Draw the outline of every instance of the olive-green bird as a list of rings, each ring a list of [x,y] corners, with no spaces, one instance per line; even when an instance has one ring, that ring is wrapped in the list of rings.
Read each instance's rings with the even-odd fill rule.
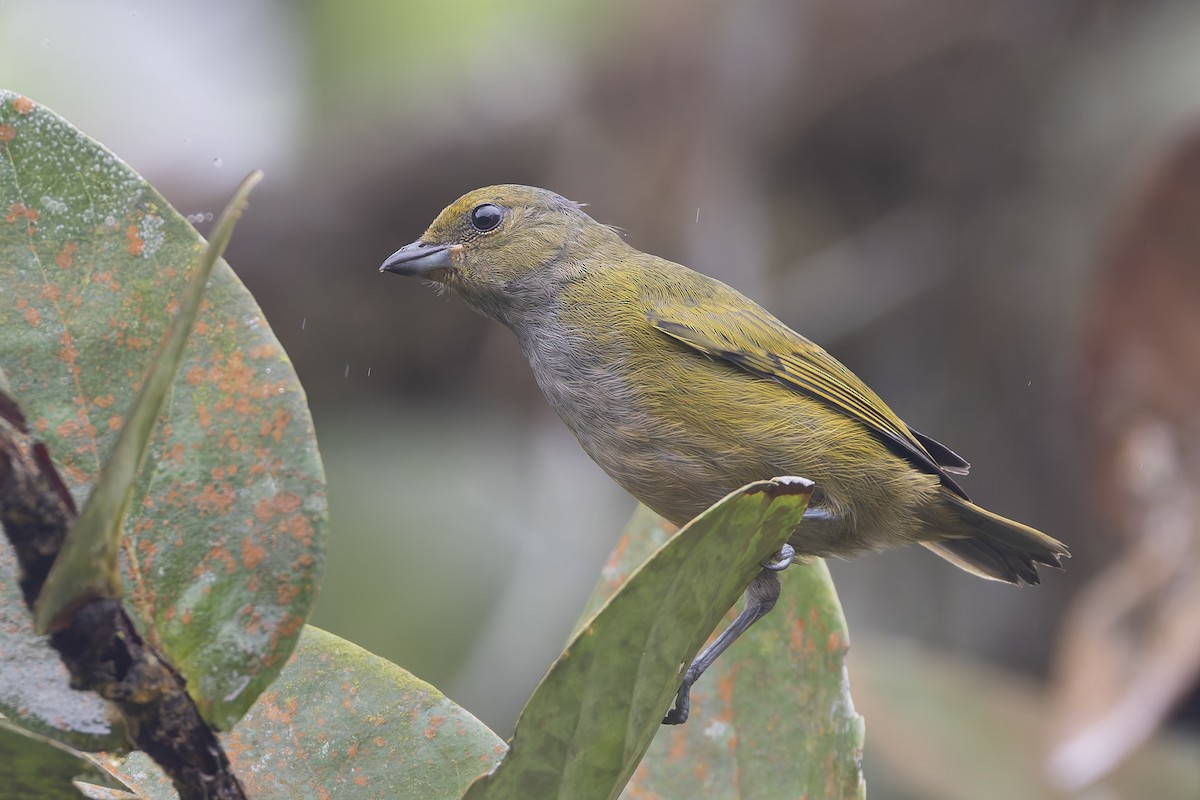
[[[1013,583],[1038,584],[1037,563],[1059,567],[1068,549],[1052,537],[974,505],[953,477],[967,473],[968,463],[946,447],[909,427],[862,381],[827,352],[724,283],[631,247],[610,227],[596,222],[575,203],[545,189],[503,184],[471,191],[443,210],[420,238],[389,256],[380,270],[427,279],[456,292],[470,307],[508,326],[515,334],[546,397],[587,453],[614,479],[641,502],[680,526],[728,493],[752,481],[783,475],[804,476],[817,484],[809,511],[777,561],[768,565],[750,587],[742,616],[693,663],[666,723],[686,720],[690,685],[736,637],[771,608],[780,590],[774,572],[790,563],[792,551],[807,556],[838,556],[918,543],[977,576]]]

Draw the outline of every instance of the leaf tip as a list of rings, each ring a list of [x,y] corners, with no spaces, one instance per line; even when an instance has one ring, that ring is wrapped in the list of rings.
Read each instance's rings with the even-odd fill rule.
[[[778,476],[766,481],[759,482],[750,492],[754,493],[761,492],[772,498],[783,496],[802,495],[811,495],[815,485],[811,480],[798,476]]]

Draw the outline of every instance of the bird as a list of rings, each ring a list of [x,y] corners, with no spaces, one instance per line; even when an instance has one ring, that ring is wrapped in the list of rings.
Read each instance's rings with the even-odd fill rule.
[[[1051,536],[973,504],[957,480],[971,465],[949,448],[907,425],[871,388],[833,356],[726,283],[630,246],[616,228],[597,222],[578,204],[544,188],[510,184],[477,188],[448,205],[417,240],[397,250],[383,262],[380,271],[430,281],[513,332],[546,399],[591,458],[630,495],[680,527],[736,488],[772,476],[803,476],[816,484],[809,507],[779,555],[767,561],[747,589],[744,611],[691,663],[663,723],[678,724],[688,719],[690,687],[724,650],[774,605],[781,590],[776,574],[797,558],[839,557],[919,543],[962,569],[987,579],[1017,584],[1039,584],[1038,564],[1060,568],[1069,548]]]

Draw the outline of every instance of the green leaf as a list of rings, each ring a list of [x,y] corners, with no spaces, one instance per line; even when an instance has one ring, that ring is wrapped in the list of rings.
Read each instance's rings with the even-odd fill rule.
[[[846,675],[847,627],[824,561],[816,560],[806,565],[796,564],[781,573],[782,593],[774,609],[720,657],[692,689],[692,711],[688,724],[662,730],[650,748],[622,797],[692,797],[701,798],[787,797],[862,798],[866,793],[861,771],[864,730],[862,718],[855,711]],[[673,526],[641,506],[614,551],[589,604],[589,609],[603,602],[650,553],[670,537]],[[733,620],[732,610],[720,627]]]
[[[126,604],[183,675],[205,717],[223,729],[238,719],[285,664],[313,602],[322,559],[325,519],[324,479],[304,394],[291,365],[253,299],[224,262],[215,266],[199,316],[134,492],[122,547],[122,581],[127,589]],[[87,495],[112,449],[124,417],[205,246],[195,230],[129,167],[50,111],[23,97],[0,91],[0,335],[0,361],[37,437],[44,439],[77,501]],[[10,676],[0,709],[17,723],[71,731],[73,722],[52,713],[75,698],[60,672],[45,669],[47,661],[20,656],[38,642],[17,616],[24,613],[4,543],[0,543],[0,618],[15,625],[0,627],[0,663]],[[78,736],[104,747],[105,736],[77,730]],[[34,707],[46,709],[40,721],[28,718]]]
[[[763,561],[779,550],[802,517],[813,486],[808,481],[778,479],[749,484],[708,509],[656,551],[576,634],[534,692],[518,721],[509,754],[493,772],[477,780],[463,797],[467,800],[496,800],[500,798],[616,798],[654,738],[687,667],[713,629],[758,572]],[[669,796],[688,796],[674,791]]]
[[[8,798],[36,798],[40,800],[77,800],[83,796],[71,781],[78,777],[94,782],[104,782],[107,778],[83,756],[65,747],[31,735],[0,720],[0,796]]]
[[[192,275],[170,327],[147,372],[125,422],[80,515],[68,534],[35,604],[35,629],[42,634],[48,633],[65,613],[94,598],[119,599],[123,594],[119,575],[118,552],[123,535],[125,514],[168,391],[183,360],[184,347],[196,321],[203,295],[216,263],[225,250],[252,188],[261,180],[262,172],[254,172],[243,181],[214,227],[214,234]]]
[[[477,719],[429,685],[399,667],[325,631],[307,625],[295,654],[277,680],[233,730],[221,738],[248,796],[261,800],[388,798],[392,800],[457,800],[470,781],[496,763],[507,749],[503,741]],[[109,773],[146,800],[167,800],[177,796],[161,770],[141,752],[124,759],[106,758]]]

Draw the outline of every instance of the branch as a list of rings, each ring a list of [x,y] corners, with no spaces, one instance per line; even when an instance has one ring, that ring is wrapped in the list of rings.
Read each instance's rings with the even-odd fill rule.
[[[48,637],[50,645],[59,653],[71,677],[71,688],[93,691],[113,703],[120,712],[136,748],[145,751],[171,779],[182,800],[244,800],[245,794],[216,735],[202,718],[185,687],[185,681],[151,645],[144,641],[119,601],[102,597],[85,602],[71,610],[63,625]],[[26,604],[31,611],[77,513],[72,497],[55,469],[44,444],[31,439],[21,409],[11,397],[0,390],[0,521],[17,557],[20,569],[19,584]]]

